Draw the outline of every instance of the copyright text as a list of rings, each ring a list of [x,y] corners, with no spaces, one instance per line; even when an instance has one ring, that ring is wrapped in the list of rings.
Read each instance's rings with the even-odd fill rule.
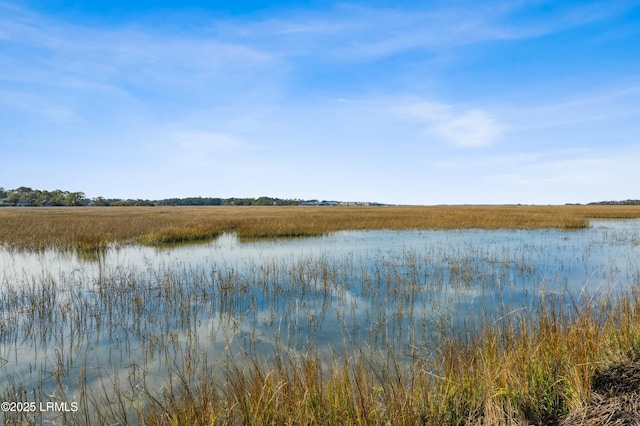
[[[79,410],[78,402],[55,402],[51,401],[47,402],[5,402],[0,402],[0,410],[3,412],[75,412]]]

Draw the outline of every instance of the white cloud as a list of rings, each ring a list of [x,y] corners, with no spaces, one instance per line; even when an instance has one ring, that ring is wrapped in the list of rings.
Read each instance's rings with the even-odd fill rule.
[[[606,152],[592,156],[558,150],[635,143],[638,81],[609,83],[612,87],[572,96],[575,101],[557,103],[557,92],[536,90],[530,100],[517,94],[533,92],[527,87],[486,92],[482,72],[475,75],[469,66],[492,66],[496,56],[483,57],[484,48],[461,51],[457,47],[501,39],[498,48],[514,48],[510,40],[532,38],[601,18],[599,7],[571,19],[569,5],[551,22],[545,13],[529,15],[524,9],[539,7],[529,2],[476,3],[465,6],[443,4],[414,10],[401,6],[388,9],[342,5],[312,11],[299,9],[256,19],[254,14],[222,21],[212,15],[188,21],[190,11],[168,23],[151,16],[133,23],[90,26],[78,21],[69,22],[13,7],[0,0],[0,107],[5,117],[25,117],[27,121],[5,119],[0,134],[7,141],[19,134],[32,143],[43,140],[66,146],[44,162],[68,174],[80,157],[90,172],[97,172],[110,154],[123,171],[121,190],[130,190],[132,196],[149,196],[146,191],[160,191],[159,181],[172,190],[152,197],[174,196],[185,189],[201,188],[202,194],[253,195],[297,196],[405,202],[495,202],[566,201],[571,191],[610,187],[623,188],[624,175],[636,177],[638,150],[603,163]],[[151,182],[135,192],[130,186],[136,178]],[[576,199],[589,201],[610,196],[575,194]],[[110,147],[91,156],[86,150],[99,144]],[[21,176],[19,165],[5,174]],[[499,78],[504,71],[497,67],[491,78]],[[432,93],[449,93],[445,101]],[[111,189],[112,196],[128,196]]]
[[[449,142],[462,147],[479,147],[491,145],[500,139],[506,128],[491,117],[487,113],[477,109],[473,109],[461,111],[449,105],[434,103],[421,102],[408,105],[402,108],[408,115],[419,119],[425,123],[430,133],[440,136]]]
[[[261,46],[265,50],[279,57],[307,56],[322,60],[335,61],[374,60],[415,49],[451,54],[452,48],[498,40],[512,41],[535,38],[576,27],[624,13],[632,5],[624,4],[604,8],[598,3],[557,7],[554,13],[548,12],[536,2],[516,1],[494,1],[465,4],[447,4],[418,9],[407,7],[379,8],[354,4],[341,3],[322,11],[289,10],[286,14],[259,21],[229,21],[216,23],[215,32],[221,39]]]
[[[7,46],[4,56],[0,54],[4,80],[59,86],[71,86],[105,84],[122,85],[149,90],[167,90],[204,81],[211,77],[222,78],[242,69],[270,66],[273,58],[264,51],[246,44],[224,41],[219,37],[197,32],[191,34],[174,32],[142,23],[109,27],[91,27],[80,24],[51,19],[16,7],[10,7],[0,2],[0,38]]]
[[[289,12],[286,16],[253,22],[239,22],[235,21],[216,23],[217,33],[221,39],[258,45],[280,57],[309,56],[323,60],[354,61],[375,59],[418,48],[439,51],[456,46],[512,37],[511,32],[493,21],[505,14],[509,8],[436,8],[428,10],[403,10],[399,8],[386,9],[354,5],[341,4],[321,12]]]
[[[486,146],[492,144],[500,138],[504,130],[504,126],[501,126],[483,112],[476,110],[471,110],[442,121],[434,126],[434,130],[458,146],[474,147]]]

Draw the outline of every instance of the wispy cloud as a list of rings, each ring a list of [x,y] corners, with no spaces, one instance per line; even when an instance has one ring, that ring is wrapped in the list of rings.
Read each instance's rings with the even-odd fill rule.
[[[24,10],[0,4],[0,19],[1,37],[7,51],[21,52],[0,58],[3,64],[3,80],[39,82],[49,85],[79,85],[82,81],[88,85],[107,82],[122,81],[142,87],[157,83],[176,85],[185,84],[225,74],[234,69],[245,69],[267,63],[271,60],[269,54],[247,45],[239,44],[200,34],[188,34],[166,33],[151,26],[139,24],[116,27],[89,27],[78,24],[52,20]]]
[[[503,105],[500,109],[500,115],[509,128],[509,133],[515,143],[520,145],[535,144],[540,149],[556,146],[574,147],[587,146],[612,146],[637,142],[634,136],[640,131],[640,125],[636,118],[640,112],[640,88],[637,81],[611,81],[605,86],[591,86],[588,92],[574,93],[570,95],[549,97],[550,102],[541,101],[519,104]]]
[[[492,144],[500,138],[505,130],[504,126],[498,124],[484,113],[477,110],[471,110],[442,121],[434,126],[435,131],[456,144],[456,145],[470,147],[478,147]]]
[[[506,130],[505,126],[499,123],[487,113],[477,109],[461,110],[450,105],[424,102],[414,102],[399,108],[399,111],[422,121],[430,133],[434,134],[443,138],[447,141],[461,147],[479,147],[491,145],[498,141]]]
[[[582,200],[589,201],[586,187],[605,189],[633,169],[638,149],[624,153],[640,130],[637,122],[639,85],[632,31],[616,40],[602,41],[603,29],[633,6],[632,2],[559,3],[548,1],[432,2],[425,6],[405,3],[382,8],[363,3],[338,3],[315,8],[285,7],[258,14],[219,15],[193,11],[136,13],[136,21],[100,19],[90,25],[75,16],[42,14],[0,0],[0,142],[12,146],[13,154],[42,161],[30,177],[43,180],[61,170],[60,183],[78,181],[78,163],[98,186],[115,166],[126,194],[110,193],[115,196],[145,196],[144,191],[178,191],[182,186],[212,192],[209,181],[223,182],[219,194],[327,197],[366,198],[395,202],[526,202],[523,194],[541,200],[552,191],[584,191]],[[2,169],[21,185],[22,168],[17,162]],[[589,57],[594,46],[611,57],[614,67]],[[496,189],[492,200],[481,190],[483,185]],[[136,195],[130,182],[147,181]],[[614,154],[606,151],[613,144],[620,150]],[[556,67],[552,59],[567,59]],[[618,18],[631,27],[637,22]]]
[[[293,11],[284,16],[251,22],[226,21],[216,23],[214,31],[220,39],[256,45],[279,57],[298,56],[314,57],[319,60],[357,61],[378,59],[416,49],[450,54],[452,48],[495,41],[514,41],[539,37],[604,20],[623,13],[633,7],[632,3],[618,2],[611,7],[603,8],[601,3],[595,2],[567,5],[559,7],[543,2],[513,1],[491,1],[477,3],[433,5],[429,8],[413,9],[409,7],[379,8],[350,3],[343,3],[321,11]]]
[[[512,37],[510,30],[496,21],[507,12],[504,7],[496,8],[437,8],[425,11],[403,10],[399,8],[385,9],[349,4],[342,4],[321,12],[293,12],[284,17],[254,22],[223,22],[215,24],[215,32],[221,39],[257,45],[280,57],[299,56],[314,57],[319,60],[358,61],[376,59],[414,49],[442,50],[454,46]]]

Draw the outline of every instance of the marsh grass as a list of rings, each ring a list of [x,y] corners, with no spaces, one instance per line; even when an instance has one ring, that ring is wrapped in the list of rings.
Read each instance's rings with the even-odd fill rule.
[[[125,245],[138,242],[155,245],[213,238],[224,232],[234,232],[242,238],[314,236],[342,230],[388,229],[393,230],[426,229],[556,229],[573,230],[587,227],[590,218],[640,218],[640,206],[487,206],[381,207],[248,207],[135,207],[37,208],[0,208],[0,243],[10,248],[37,250],[49,247],[61,249],[83,248],[89,251],[107,244]]]
[[[333,357],[330,363],[322,362],[312,351],[302,355],[285,351],[268,362],[242,363],[229,359],[224,368],[224,380],[214,380],[210,374],[199,377],[196,385],[186,387],[183,380],[164,401],[155,400],[147,420],[152,425],[187,424],[228,424],[339,425],[343,424],[454,425],[480,424],[487,425],[557,425],[571,412],[582,409],[591,402],[591,380],[596,370],[617,362],[629,362],[629,351],[636,351],[640,335],[637,289],[614,300],[607,300],[614,305],[577,310],[575,305],[555,312],[541,304],[536,313],[540,319],[522,318],[498,329],[486,325],[466,336],[457,336],[446,341],[434,356],[422,357],[416,354],[407,364],[404,354],[394,349],[381,353],[367,353],[355,347]]]
[[[508,253],[477,252],[469,248],[455,258],[440,259],[437,253],[406,252],[376,257],[368,267],[352,256],[339,259],[318,258],[278,259],[262,264],[246,264],[242,271],[233,265],[215,264],[210,270],[191,269],[176,265],[145,271],[124,268],[100,269],[100,275],[81,284],[71,276],[34,276],[21,283],[4,282],[0,295],[0,340],[8,349],[2,359],[21,353],[28,347],[37,347],[32,380],[12,378],[2,394],[3,400],[79,401],[80,411],[64,415],[69,424],[318,425],[364,424],[373,425],[559,424],[565,416],[586,408],[593,399],[592,382],[597,371],[637,359],[640,352],[640,285],[635,274],[626,289],[599,293],[539,292],[537,267]],[[519,276],[532,294],[538,294],[526,309],[491,303],[467,314],[454,308],[472,291],[475,295],[510,294],[499,284],[509,276]],[[322,349],[316,336],[324,331],[342,336],[342,344]],[[24,413],[4,413],[4,424],[29,424],[35,420]],[[44,420],[63,423],[59,413]],[[365,309],[346,301],[357,298]],[[264,323],[276,331],[272,334],[264,332]],[[207,352],[211,346],[222,348],[214,354]]]
[[[205,241],[208,241],[219,236],[222,232],[215,229],[200,227],[185,227],[181,228],[177,227],[171,227],[143,235],[137,238],[138,242],[144,245],[155,246],[167,245]]]
[[[99,264],[96,276],[76,272],[5,278],[0,289],[0,370],[29,354],[29,367],[5,379],[0,397],[4,401],[78,401],[80,410],[69,413],[3,413],[3,424],[64,423],[68,424],[229,425],[397,425],[554,425],[588,411],[593,404],[605,404],[593,387],[603,373],[640,360],[640,272],[630,269],[623,287],[612,286],[616,269],[601,269],[602,284],[595,293],[570,291],[557,276],[557,288],[547,289],[541,257],[464,246],[453,255],[433,250],[372,255],[366,262],[354,256],[278,258],[262,263],[227,264],[222,262],[195,269],[180,263],[144,269]],[[398,226],[436,224],[448,217],[472,228],[501,223],[525,228],[542,223],[551,208],[462,208],[434,210],[430,221],[418,222],[430,209],[360,209],[306,208],[265,210],[261,220],[252,216],[260,209],[230,208],[237,217],[206,219],[226,210],[200,209],[176,218],[172,209],[95,210],[69,210],[23,210],[22,219],[51,220],[51,243],[99,259],[117,243],[165,244],[206,239],[229,230],[249,238],[296,234],[295,215],[311,229],[333,232],[328,218],[342,216],[341,226]],[[39,231],[34,222],[22,230],[36,229],[26,240],[14,233],[9,247],[38,248],[27,244]],[[615,213],[586,209],[569,217],[596,217]],[[614,241],[632,243],[632,236],[611,232]],[[511,296],[525,290],[528,298],[510,305]],[[613,395],[609,407],[628,401],[628,396]],[[329,348],[321,342],[322,333],[336,337]],[[634,216],[638,209],[615,211],[616,216]],[[131,224],[127,231],[109,228]],[[59,230],[72,223],[67,235]],[[466,309],[471,300],[482,301]]]

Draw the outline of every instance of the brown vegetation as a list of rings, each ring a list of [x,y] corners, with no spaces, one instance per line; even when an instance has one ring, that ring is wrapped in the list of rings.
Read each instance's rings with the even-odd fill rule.
[[[616,364],[595,373],[592,382],[592,392],[589,403],[583,408],[574,411],[564,418],[560,426],[593,426],[606,425],[611,426],[640,425],[640,364],[634,360],[621,363]]]
[[[318,235],[343,230],[389,229],[398,230],[421,229],[530,229],[551,228],[567,230],[585,228],[590,218],[640,218],[640,206],[463,206],[389,207],[120,207],[32,208],[0,208],[0,243],[10,248],[39,250],[47,247],[93,249],[102,247],[109,243],[126,244],[138,242],[146,244],[158,244],[210,239],[224,232],[235,232],[242,238],[282,237]]]
[[[537,314],[539,320],[523,317],[496,329],[492,323],[476,331],[468,330],[448,339],[432,357],[416,357],[407,364],[405,359],[408,355],[392,350],[386,353],[370,354],[356,348],[326,364],[309,352],[305,357],[285,352],[270,363],[258,362],[243,364],[231,359],[222,370],[223,381],[206,377],[192,381],[184,377],[165,402],[159,402],[148,414],[147,423],[154,425],[190,424],[207,425],[227,424],[338,425],[344,424],[393,425],[636,425],[640,414],[640,399],[637,393],[592,394],[601,366],[615,365],[603,371],[629,379],[629,369],[614,366],[629,365],[628,352],[636,351],[640,336],[640,308],[636,303],[638,294],[636,289],[610,306],[573,306],[566,311],[560,307],[542,303]]]
[[[136,408],[141,423],[163,425],[188,424],[298,424],[513,425],[634,424],[640,411],[637,389],[640,382],[640,290],[637,276],[632,276],[625,292],[578,300],[568,294],[542,296],[531,312],[508,311],[496,322],[493,316],[478,319],[474,326],[459,330],[443,323],[433,343],[434,350],[408,345],[373,351],[370,341],[354,342],[327,360],[313,346],[306,351],[293,351],[278,343],[271,358],[249,352],[246,358],[224,358],[214,365],[200,355],[197,343],[186,343],[161,335],[151,353],[164,351],[168,366],[175,366],[174,377],[162,394],[143,386],[148,404]],[[236,232],[239,236],[251,238],[321,234],[346,229],[520,229],[553,228],[571,230],[587,226],[590,218],[640,218],[639,206],[460,206],[456,207],[273,207],[8,208],[0,210],[0,242],[11,249],[35,249],[50,247],[100,250],[112,244],[162,244],[211,238],[223,232]],[[114,312],[146,331],[155,320],[154,312],[164,312],[167,319],[180,318],[191,322],[191,313],[210,305],[220,305],[220,312],[229,312],[239,298],[247,298],[248,282],[276,300],[301,288],[307,291],[330,292],[329,283],[372,283],[376,280],[363,269],[333,266],[321,262],[290,265],[275,262],[271,269],[252,268],[257,276],[241,276],[222,270],[214,274],[169,275],[147,280],[127,271],[108,273],[96,282],[95,299],[86,299],[80,293],[57,298],[62,291],[81,291],[78,286],[47,280],[39,286],[12,287],[0,293],[0,304],[7,318],[2,333],[17,340],[41,335],[64,335],[68,323],[86,325],[87,333],[94,333],[98,320],[109,320],[97,312]],[[380,306],[386,317],[387,301],[406,301],[407,305],[398,304],[397,315],[407,315],[414,303],[426,304],[419,295],[439,290],[429,281],[419,284],[419,276],[410,274],[426,259],[408,258],[398,262],[383,262],[376,266],[382,277],[393,277],[389,284],[364,288],[371,306]],[[86,392],[81,407],[89,425],[92,408],[100,415],[127,418],[108,397]],[[290,287],[271,281],[280,277],[293,277]],[[480,287],[489,292],[496,283],[489,280]],[[123,390],[114,395],[122,401],[129,397]],[[289,306],[281,300],[274,306]],[[452,261],[450,268],[463,267]],[[185,330],[193,324],[180,324]]]

